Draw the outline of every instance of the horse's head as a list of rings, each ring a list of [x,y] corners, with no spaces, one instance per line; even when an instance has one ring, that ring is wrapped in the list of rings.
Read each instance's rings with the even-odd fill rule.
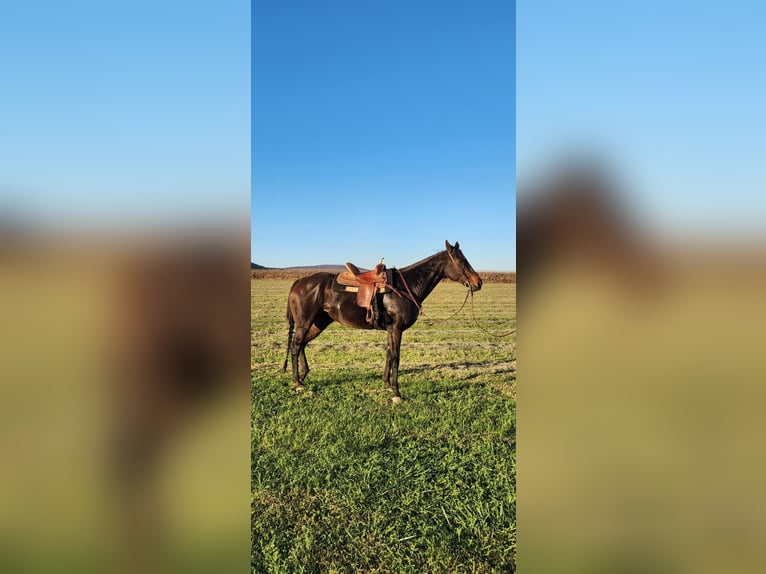
[[[454,281],[462,283],[472,291],[477,291],[481,289],[483,283],[480,277],[474,270],[459,248],[459,242],[456,242],[454,246],[450,245],[446,239],[445,242],[446,249],[449,257],[449,261],[445,267],[444,273],[446,277]]]

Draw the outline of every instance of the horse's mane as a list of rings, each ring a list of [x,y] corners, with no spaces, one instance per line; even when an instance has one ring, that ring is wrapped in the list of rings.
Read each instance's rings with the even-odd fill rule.
[[[423,265],[432,261],[446,252],[446,250],[441,250],[416,262],[406,266],[401,269],[406,270]]]

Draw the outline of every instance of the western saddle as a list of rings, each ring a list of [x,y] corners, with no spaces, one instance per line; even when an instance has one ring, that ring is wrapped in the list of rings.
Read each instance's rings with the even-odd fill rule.
[[[339,284],[349,287],[357,292],[356,299],[357,305],[367,310],[366,321],[372,324],[375,320],[373,309],[373,300],[376,293],[384,293],[388,291],[388,274],[382,258],[373,270],[363,272],[355,265],[349,262],[345,264],[348,270],[342,272],[336,277]]]

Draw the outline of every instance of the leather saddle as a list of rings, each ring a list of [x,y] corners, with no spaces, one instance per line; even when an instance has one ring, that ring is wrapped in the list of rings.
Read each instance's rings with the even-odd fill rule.
[[[362,271],[355,265],[349,262],[345,264],[348,270],[340,273],[336,276],[336,281],[339,285],[344,286],[343,290],[350,291],[356,291],[356,301],[357,305],[367,310],[366,321],[372,324],[375,320],[373,309],[373,299],[377,293],[383,293],[391,291],[388,287],[389,279],[389,272],[383,263],[383,257],[380,261],[373,270],[367,271]]]

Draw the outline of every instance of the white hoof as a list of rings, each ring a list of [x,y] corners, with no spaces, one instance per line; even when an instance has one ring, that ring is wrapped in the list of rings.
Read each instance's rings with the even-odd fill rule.
[[[403,400],[401,397],[395,396],[391,398],[392,403],[397,404],[399,404],[403,402]]]

